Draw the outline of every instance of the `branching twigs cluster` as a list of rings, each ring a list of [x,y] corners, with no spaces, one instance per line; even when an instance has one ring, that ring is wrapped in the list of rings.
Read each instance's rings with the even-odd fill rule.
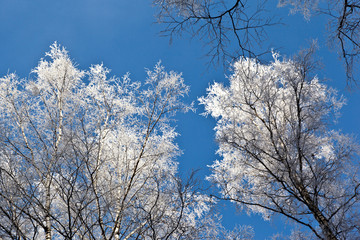
[[[357,66],[359,64],[360,56],[360,1],[356,0],[343,0],[343,2],[337,4],[341,5],[336,21],[338,26],[334,25],[335,31],[334,41],[339,42],[340,48],[340,53],[345,63],[346,71],[348,82],[352,83],[356,83],[357,78],[358,80],[357,74],[359,74],[359,70]],[[333,11],[329,11],[330,16],[334,16],[332,12]]]
[[[266,8],[264,2],[254,2],[243,0],[230,1],[222,0],[218,1],[202,0],[157,0],[153,2],[159,7],[158,21],[166,25],[165,30],[161,33],[172,37],[183,32],[188,32],[193,36],[200,37],[208,47],[208,53],[212,63],[226,63],[226,60],[232,60],[241,56],[256,57],[263,53],[253,49],[260,46],[261,50],[263,42],[266,38],[266,28],[277,23],[272,17],[265,16]]]
[[[162,33],[171,37],[182,32],[188,32],[193,36],[201,38],[208,47],[208,54],[212,63],[225,63],[229,60],[234,60],[241,56],[246,57],[259,57],[262,53],[266,53],[269,47],[282,47],[280,46],[267,46],[266,41],[267,32],[272,30],[268,27],[281,22],[274,18],[271,11],[267,11],[264,1],[230,0],[154,0],[153,3],[159,8],[158,17],[158,22],[165,24],[165,29]],[[356,83],[357,74],[359,74],[357,66],[360,58],[360,4],[359,0],[328,0],[328,8],[324,9],[321,1],[295,0],[278,0],[278,7],[290,5],[292,7],[291,12],[301,12],[306,19],[310,19],[313,12],[328,15],[330,24],[329,33],[331,42],[335,44],[336,49],[339,49],[340,57],[344,61],[348,83]],[[270,6],[274,9],[276,6]]]

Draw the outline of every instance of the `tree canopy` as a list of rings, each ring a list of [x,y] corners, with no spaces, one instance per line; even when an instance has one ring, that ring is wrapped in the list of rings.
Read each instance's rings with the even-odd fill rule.
[[[334,130],[330,130],[331,120],[344,103],[344,99],[337,96],[336,91],[328,87],[317,78],[311,75],[310,52],[304,53],[296,60],[286,59],[280,60],[279,54],[273,53],[274,60],[267,65],[261,64],[254,59],[242,58],[233,65],[233,74],[229,77],[230,85],[226,87],[216,82],[209,87],[207,96],[200,98],[200,103],[205,106],[205,113],[217,119],[216,138],[219,144],[218,154],[223,158],[211,166],[213,172],[208,179],[217,184],[221,191],[221,199],[226,199],[236,203],[248,211],[261,214],[265,220],[276,214],[280,214],[302,226],[314,234],[309,239],[356,239],[360,237],[359,219],[360,191],[360,175],[358,163],[355,159],[358,149],[351,137]]]
[[[358,140],[354,136],[359,133],[358,94],[344,91],[344,83],[356,83],[359,57],[359,0],[281,0],[277,1],[217,0],[92,1],[86,0],[70,1],[15,0],[2,2],[0,13],[1,45],[0,72],[0,239],[213,239],[217,240],[284,239],[298,240],[323,239],[359,239],[360,228]],[[314,38],[318,44],[317,62],[312,60],[314,49],[304,50],[294,57],[280,57],[291,55]],[[75,63],[65,49],[55,42],[37,64],[39,54],[55,40],[67,45],[80,64]],[[158,38],[158,32],[171,38],[180,35],[194,37],[192,41],[176,41],[169,47],[166,38]],[[144,72],[141,66],[151,66],[161,59],[172,69],[178,69],[185,74],[165,70],[161,62]],[[206,48],[207,58],[201,58],[202,47]],[[199,116],[204,109],[209,118]],[[211,129],[215,124],[215,142]],[[153,24],[155,14],[160,24]],[[324,76],[334,80],[325,82]],[[345,114],[339,119],[340,109]]]
[[[180,74],[173,72],[165,72],[164,67],[158,63],[153,70],[148,70],[145,85],[131,81],[128,74],[122,78],[108,77],[109,70],[102,65],[93,65],[87,71],[78,69],[71,60],[66,50],[55,43],[33,71],[30,79],[22,79],[13,74],[0,78],[0,238],[5,239],[188,239],[206,238],[207,230],[212,223],[211,219],[207,219],[211,204],[208,197],[196,192],[193,184],[182,182],[177,176],[177,163],[175,159],[180,152],[173,139],[178,135],[169,123],[176,111],[187,111],[192,107],[182,102],[182,98],[187,94],[188,90]]]

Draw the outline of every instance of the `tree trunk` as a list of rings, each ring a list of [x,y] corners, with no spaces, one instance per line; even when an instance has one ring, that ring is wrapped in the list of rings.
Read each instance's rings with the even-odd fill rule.
[[[50,214],[51,202],[51,198],[50,187],[51,183],[50,174],[48,174],[46,182],[46,197],[45,210],[46,215],[45,219],[46,223],[45,230],[45,239],[47,240],[51,240],[52,236],[51,231],[51,219]]]

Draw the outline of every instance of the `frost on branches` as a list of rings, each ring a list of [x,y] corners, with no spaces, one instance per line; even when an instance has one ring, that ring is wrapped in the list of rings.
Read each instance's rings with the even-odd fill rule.
[[[174,72],[165,72],[163,67],[158,63],[153,70],[146,71],[148,76],[144,85],[131,81],[127,74],[121,79],[108,76],[109,70],[101,65],[94,65],[87,71],[77,69],[65,50],[55,43],[33,71],[30,79],[20,79],[14,74],[10,74],[0,79],[0,239],[193,239],[205,236],[211,223],[208,218],[209,204],[208,198],[196,192],[193,185],[184,183],[177,177],[177,163],[175,159],[180,152],[173,139],[178,135],[168,123],[175,113],[180,110],[187,111],[192,107],[184,104],[181,99],[189,92],[180,75]]]
[[[234,72],[230,77],[230,87],[215,82],[208,90],[208,95],[199,99],[205,107],[206,113],[217,119],[216,136],[219,146],[218,154],[223,158],[211,166],[213,172],[209,179],[218,185],[224,198],[232,201],[248,211],[261,214],[267,220],[272,215],[278,213],[298,223],[319,239],[356,239],[360,238],[359,187],[359,164],[353,159],[356,149],[350,137],[339,132],[328,130],[331,118],[344,103],[343,99],[337,97],[335,91],[322,83],[315,77],[308,77],[311,66],[307,61],[308,55],[300,61],[282,60],[275,53],[273,62],[267,65],[260,64],[254,59],[242,58],[233,65]]]

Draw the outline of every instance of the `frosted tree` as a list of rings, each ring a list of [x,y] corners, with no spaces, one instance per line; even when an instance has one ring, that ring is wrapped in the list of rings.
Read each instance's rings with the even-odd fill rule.
[[[177,135],[170,122],[177,111],[187,111],[192,107],[182,102],[182,98],[187,94],[188,89],[180,75],[174,72],[165,72],[164,68],[158,63],[153,70],[146,71],[148,76],[144,85],[131,81],[128,74],[121,78],[109,77],[109,70],[101,65],[94,65],[87,71],[79,70],[71,60],[66,50],[55,43],[33,71],[30,79],[22,79],[13,74],[0,78],[0,239],[190,239],[205,238],[214,224],[209,214],[211,203],[207,197],[197,192],[192,181],[184,182],[177,177],[177,163],[175,159],[180,152],[174,140]]]
[[[356,239],[360,238],[359,217],[360,185],[359,162],[355,159],[357,148],[350,137],[338,131],[330,130],[331,120],[344,103],[342,98],[337,97],[336,92],[324,84],[316,77],[311,77],[311,71],[314,66],[310,60],[310,53],[305,51],[297,60],[285,59],[281,61],[277,54],[273,54],[274,60],[267,65],[258,63],[255,59],[242,58],[233,65],[233,73],[229,78],[231,84],[227,87],[215,82],[209,89],[207,96],[199,99],[205,108],[205,113],[217,119],[216,138],[219,144],[218,154],[223,158],[210,166],[213,172],[209,179],[218,185],[222,194],[220,198],[230,200],[246,211],[261,214],[265,220],[276,214],[284,216],[311,232],[314,238],[325,239]]]

